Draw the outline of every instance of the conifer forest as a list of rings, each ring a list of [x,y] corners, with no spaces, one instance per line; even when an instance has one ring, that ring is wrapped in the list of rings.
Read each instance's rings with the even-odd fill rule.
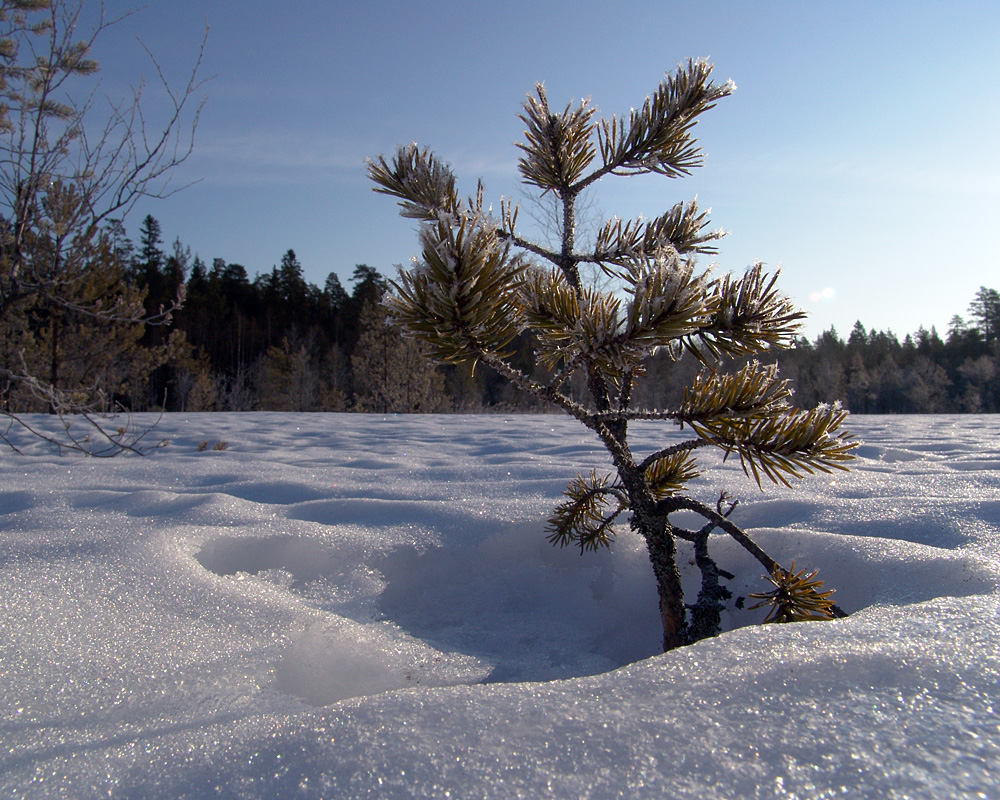
[[[103,404],[133,411],[235,411],[506,412],[543,410],[537,399],[515,390],[489,370],[431,363],[421,357],[420,345],[388,324],[381,302],[393,277],[365,264],[355,266],[346,287],[333,271],[321,287],[307,281],[294,251],[290,248],[270,270],[251,275],[246,267],[215,257],[209,265],[178,240],[166,247],[157,219],[146,215],[134,243],[114,221],[107,226],[111,253],[74,290],[99,297],[107,280],[116,281],[142,300],[145,320],[173,308],[159,323],[103,318],[40,305],[1,320],[0,362],[24,356],[32,370],[65,391],[101,396]],[[795,349],[777,352],[781,372],[795,387],[794,403],[804,408],[837,397],[853,414],[988,413],[1000,411],[1000,292],[983,286],[942,335],[934,327],[899,336],[858,322],[846,335],[832,328],[812,340],[800,336]],[[636,401],[655,408],[674,403],[701,365],[688,355],[677,361],[660,351],[647,363],[648,377]],[[0,396],[5,411],[47,411],[46,401],[26,387],[8,383]],[[533,343],[523,335],[516,343],[523,365],[529,365]]]

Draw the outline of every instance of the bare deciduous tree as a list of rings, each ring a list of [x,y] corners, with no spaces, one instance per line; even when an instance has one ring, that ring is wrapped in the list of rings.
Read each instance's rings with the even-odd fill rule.
[[[198,75],[205,39],[187,81],[180,89],[171,86],[151,54],[151,63],[167,102],[167,112],[154,121],[144,111],[145,85],[140,82],[124,100],[103,102],[95,85],[86,100],[76,102],[71,93],[96,76],[99,64],[90,57],[96,41],[124,18],[108,18],[103,3],[97,5],[97,19],[88,33],[81,34],[85,3],[68,0],[0,0],[0,348],[0,412],[11,425],[28,427],[15,400],[29,394],[59,417],[63,424],[43,435],[58,445],[94,453],[112,453],[135,448],[144,433],[103,419],[113,389],[97,380],[66,386],[31,355],[30,339],[56,316],[105,330],[165,322],[183,298],[151,315],[144,310],[142,294],[118,282],[118,289],[96,294],[84,290],[96,274],[121,270],[112,240],[115,226],[142,198],[169,196],[180,187],[170,186],[171,172],[190,155],[201,106],[195,98],[201,84]],[[58,352],[58,342],[49,342],[51,354]],[[84,424],[73,427],[73,417],[82,418]]]

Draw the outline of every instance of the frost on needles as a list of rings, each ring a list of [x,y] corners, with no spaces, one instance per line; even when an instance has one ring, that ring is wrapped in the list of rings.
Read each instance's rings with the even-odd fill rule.
[[[698,255],[713,255],[722,232],[708,230],[708,216],[695,202],[679,203],[653,220],[608,220],[586,247],[577,241],[576,204],[581,192],[600,178],[655,173],[674,179],[688,174],[703,161],[693,130],[701,115],[736,89],[732,83],[714,84],[708,62],[692,60],[667,76],[641,107],[624,116],[599,119],[587,100],[553,113],[541,84],[524,104],[525,139],[518,167],[524,183],[557,197],[561,214],[558,249],[540,245],[518,232],[518,206],[501,200],[498,214],[484,205],[482,184],[473,198],[459,198],[452,170],[429,151],[412,144],[368,162],[375,190],[398,199],[402,215],[420,221],[421,256],[412,269],[403,270],[385,302],[392,318],[441,362],[487,365],[524,391],[570,414],[600,438],[614,462],[613,472],[593,470],[572,480],[548,522],[549,541],[587,551],[609,546],[624,520],[644,539],[657,582],[665,651],[719,633],[721,612],[732,595],[723,583],[729,575],[709,554],[713,536],[731,536],[761,564],[774,591],[758,595],[772,610],[767,620],[825,619],[842,614],[819,579],[780,565],[730,519],[736,505],[724,491],[716,502],[699,501],[686,494],[687,484],[700,474],[696,452],[708,447],[739,459],[745,473],[761,488],[765,480],[786,485],[808,473],[845,469],[856,443],[841,427],[848,414],[836,403],[804,411],[790,405],[791,389],[774,368],[752,361],[753,356],[793,345],[804,314],[776,289],[776,278],[757,264],[743,275],[715,277],[697,268]],[[675,357],[691,352],[704,366],[675,409],[637,409],[631,399],[647,359],[660,348]],[[689,440],[646,455],[633,454],[628,435],[632,420],[660,420],[691,432]],[[685,598],[678,568],[677,539],[692,543],[702,582],[697,598]],[[511,358],[516,338],[529,338],[534,361],[530,372],[518,368]],[[671,520],[679,512],[694,512],[704,520],[700,530],[686,530]],[[733,357],[752,359],[738,373],[720,373],[722,360]],[[574,379],[586,388],[572,392]]]

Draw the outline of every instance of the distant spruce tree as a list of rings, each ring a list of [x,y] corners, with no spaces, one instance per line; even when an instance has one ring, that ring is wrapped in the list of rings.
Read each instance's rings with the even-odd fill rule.
[[[401,270],[396,292],[385,300],[391,315],[438,360],[451,363],[482,363],[525,391],[572,415],[601,439],[614,464],[614,472],[592,471],[573,480],[549,522],[549,541],[587,551],[610,545],[620,515],[630,512],[630,528],[644,538],[658,586],[664,650],[717,634],[729,592],[720,582],[727,576],[708,553],[714,531],[733,537],[765,567],[774,586],[760,597],[773,608],[768,620],[828,618],[839,612],[812,577],[781,566],[732,521],[726,493],[711,505],[688,497],[684,488],[700,474],[694,452],[707,446],[738,457],[746,473],[760,485],[764,479],[784,484],[814,470],[845,469],[855,444],[840,428],[847,414],[836,403],[802,411],[790,406],[790,389],[774,368],[752,362],[732,375],[714,369],[726,356],[749,356],[792,345],[802,317],[758,263],[744,275],[715,278],[696,271],[696,255],[713,253],[721,232],[707,230],[708,218],[695,202],[679,203],[655,220],[608,220],[585,250],[577,240],[576,201],[582,190],[605,176],[655,174],[673,178],[687,174],[703,160],[691,131],[701,115],[735,88],[710,81],[711,65],[692,60],[666,76],[654,94],[628,116],[597,120],[587,101],[553,113],[541,84],[523,105],[526,136],[518,166],[524,183],[559,198],[562,224],[559,248],[547,248],[523,237],[517,227],[518,207],[503,201],[497,216],[484,206],[482,184],[474,198],[460,200],[451,168],[417,145],[401,147],[389,162],[382,155],[368,164],[375,190],[397,198],[404,217],[419,220],[422,257],[411,269]],[[660,410],[635,408],[632,397],[649,357],[661,347],[676,356],[687,350],[704,364],[676,407]],[[630,421],[663,420],[691,431],[692,438],[642,456],[634,455],[629,440]],[[702,588],[694,604],[686,604],[678,567],[677,540],[692,542]],[[536,368],[533,375],[515,368],[509,359],[513,339],[526,330],[532,335]],[[609,288],[584,285],[580,265],[595,264],[614,281]],[[577,403],[563,388],[578,371],[586,377],[588,399]],[[681,511],[693,511],[706,521],[700,530],[685,530],[670,519]]]
[[[418,342],[401,337],[399,329],[388,321],[385,308],[377,302],[367,302],[361,310],[359,321],[359,338],[351,359],[355,409],[362,412],[399,413],[433,412],[446,409],[443,377],[436,367],[423,357],[423,348]]]
[[[996,339],[1000,330],[1000,292],[981,285],[969,307],[969,315],[984,340],[987,344]]]

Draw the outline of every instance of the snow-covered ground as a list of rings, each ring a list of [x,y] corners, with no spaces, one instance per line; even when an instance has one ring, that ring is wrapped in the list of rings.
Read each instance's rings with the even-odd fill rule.
[[[576,472],[609,463],[597,441],[570,419],[554,416],[398,416],[265,414],[166,414],[155,435],[169,442],[143,458],[85,459],[24,440],[30,456],[0,455],[0,789],[4,797],[131,798],[547,798],[897,798],[1000,797],[1000,417],[853,417],[851,426],[865,441],[854,471],[759,493],[734,464],[714,465],[695,492],[709,502],[727,487],[743,500],[734,517],[783,563],[818,569],[852,617],[834,622],[746,627],[765,612],[733,609],[724,635],[665,655],[656,653],[660,634],[652,572],[638,539],[626,532],[609,555],[552,549],[543,538],[544,519]],[[742,595],[765,588],[758,565],[731,546],[716,549]],[[676,435],[651,424],[638,430],[644,449],[661,445]]]

